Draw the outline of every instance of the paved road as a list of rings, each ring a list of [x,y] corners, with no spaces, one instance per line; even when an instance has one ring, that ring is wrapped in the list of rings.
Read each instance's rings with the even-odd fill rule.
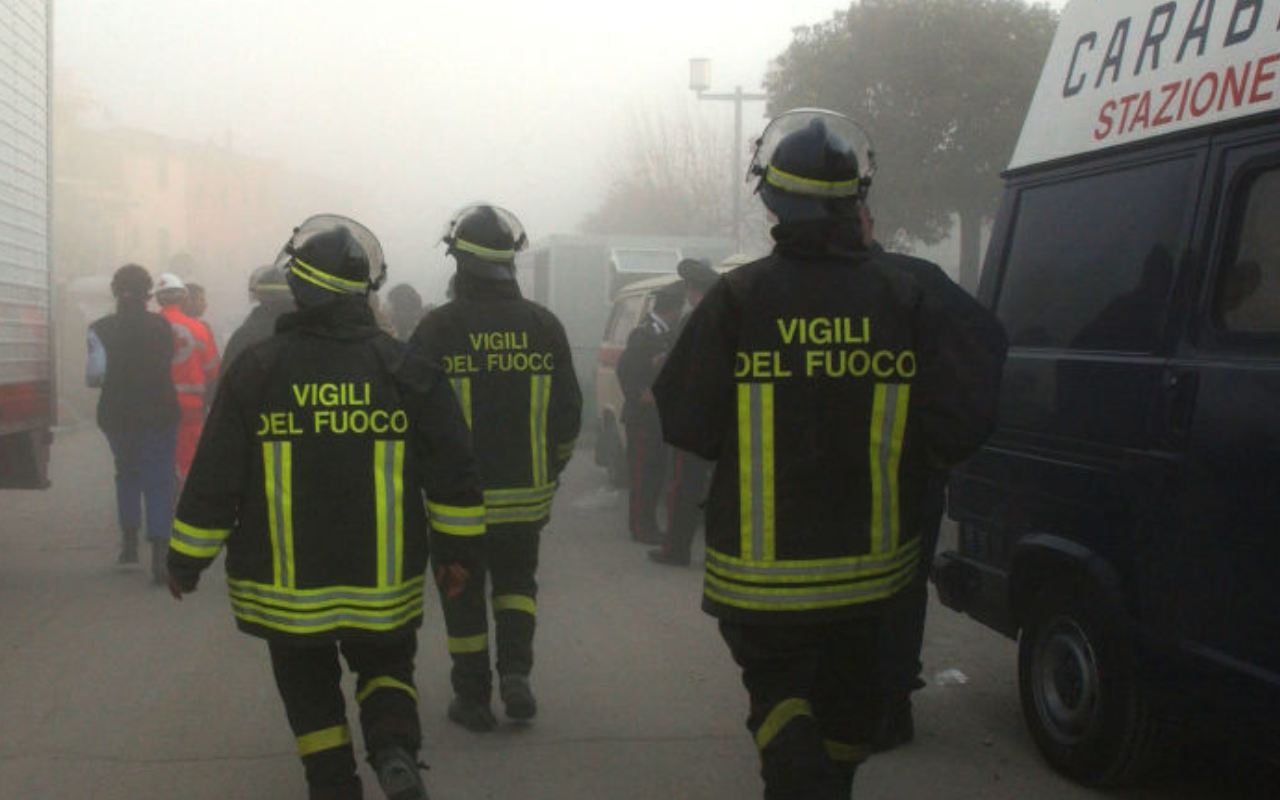
[[[98,432],[87,428],[62,433],[55,448],[54,489],[0,495],[0,800],[58,797],[104,800],[255,800],[306,796],[262,643],[234,631],[219,568],[181,605],[148,584],[141,570],[114,567],[116,541],[108,449]],[[422,691],[429,779],[436,800],[519,798],[523,800],[736,800],[760,796],[753,747],[742,726],[746,697],[712,622],[698,611],[699,571],[649,565],[641,549],[624,540],[622,499],[607,490],[585,452],[572,464],[544,542],[536,685],[543,713],[531,728],[508,726],[481,738],[451,726],[443,718],[449,694],[442,628],[437,609],[429,609],[417,676]],[[1203,800],[1267,797],[1257,767],[1219,757],[1166,771],[1145,789],[1108,795],[1076,787],[1043,767],[1023,729],[1017,702],[1013,644],[946,610],[933,610],[925,658],[928,677],[955,668],[968,677],[964,685],[930,685],[916,697],[918,739],[913,745],[870,762],[859,775],[859,798]]]

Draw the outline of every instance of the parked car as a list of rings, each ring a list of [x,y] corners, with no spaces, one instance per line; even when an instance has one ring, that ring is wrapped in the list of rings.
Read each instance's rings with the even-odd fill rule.
[[[1055,768],[1084,784],[1113,784],[1136,778],[1151,761],[1173,720],[1225,735],[1274,758],[1280,737],[1280,231],[1280,39],[1273,21],[1232,13],[1237,4],[1221,4],[1202,20],[1203,3],[1167,3],[1143,12],[1113,0],[1078,0],[1067,7],[1008,173],[979,295],[999,315],[1010,337],[997,432],[981,451],[952,475],[949,508],[959,525],[958,550],[940,555],[933,574],[943,602],[1018,640],[1018,672],[1024,716],[1038,748]]]

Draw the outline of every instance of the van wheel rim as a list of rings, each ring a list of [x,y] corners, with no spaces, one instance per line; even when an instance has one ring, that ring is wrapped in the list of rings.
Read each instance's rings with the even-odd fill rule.
[[[1084,740],[1092,729],[1098,714],[1100,695],[1100,674],[1094,650],[1088,637],[1076,622],[1067,618],[1057,618],[1050,624],[1040,639],[1032,675],[1034,696],[1038,713],[1048,734],[1060,744],[1074,745]]]

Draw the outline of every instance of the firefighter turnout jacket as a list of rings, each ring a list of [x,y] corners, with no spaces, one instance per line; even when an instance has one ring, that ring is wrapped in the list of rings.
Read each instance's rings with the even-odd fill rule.
[[[455,284],[456,299],[430,312],[410,338],[410,348],[443,367],[456,393],[470,428],[484,487],[487,524],[544,522],[549,516],[559,474],[571,458],[580,426],[582,398],[573,365],[567,337],[558,319],[544,307],[521,297],[516,281],[481,279],[459,272]]]
[[[712,288],[692,314],[654,387],[667,442],[716,462],[706,513],[707,546],[704,609],[717,617],[744,623],[820,621],[868,613],[912,581],[920,562],[921,498],[929,471],[952,464],[974,451],[992,429],[1005,347],[1004,334],[995,318],[929,262],[876,251],[832,252],[821,247],[791,246],[782,238],[773,255],[730,272]]]
[[[457,563],[471,570],[478,562],[484,527],[480,482],[462,414],[442,373],[379,330],[364,297],[349,297],[281,317],[277,335],[249,348],[233,363],[222,381],[176,514],[169,556],[171,574],[188,587],[225,545],[232,608],[242,631],[270,639],[370,637],[419,625],[429,543],[440,563]]]

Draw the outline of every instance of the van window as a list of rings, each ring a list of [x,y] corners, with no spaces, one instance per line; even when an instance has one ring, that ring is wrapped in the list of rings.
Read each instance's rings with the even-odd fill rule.
[[[1147,352],[1156,346],[1174,276],[1177,256],[1185,245],[1195,161],[1189,158],[1149,164],[1030,188],[1022,191],[996,310],[1015,346],[1104,351]]]
[[[1280,169],[1272,169],[1258,174],[1242,185],[1231,206],[1239,210],[1235,218],[1228,255],[1217,283],[1213,306],[1215,324],[1223,330],[1234,333],[1261,334],[1280,334],[1280,227],[1276,221],[1280,212]]]
[[[639,322],[645,297],[638,294],[619,299],[615,305],[609,329],[608,340],[611,344],[625,345],[629,336]]]

